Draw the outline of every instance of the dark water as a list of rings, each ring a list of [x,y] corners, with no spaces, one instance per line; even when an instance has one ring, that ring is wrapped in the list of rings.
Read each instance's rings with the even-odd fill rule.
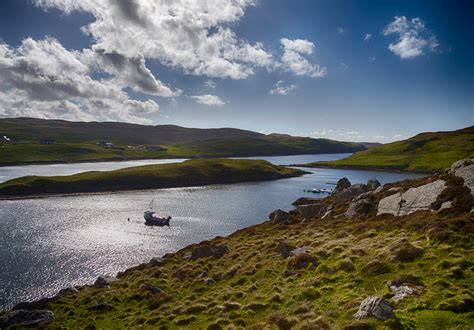
[[[113,275],[122,270],[168,252],[172,252],[189,244],[220,235],[227,235],[238,229],[265,221],[269,213],[276,208],[289,209],[292,201],[299,197],[316,195],[302,192],[304,190],[318,187],[334,188],[326,182],[335,182],[344,175],[353,183],[365,182],[371,178],[377,178],[382,184],[420,175],[410,174],[324,169],[312,169],[312,174],[301,177],[273,181],[226,185],[216,185],[194,188],[179,188],[107,194],[6,201],[0,201],[0,308],[8,307],[20,301],[32,300],[51,295],[65,287],[93,282],[98,275],[109,274]],[[151,199],[155,199],[155,209],[174,216],[170,228],[147,227],[143,225],[143,212],[148,206]],[[281,157],[262,157],[278,164],[300,163],[317,160],[337,159],[346,155],[301,155]]]

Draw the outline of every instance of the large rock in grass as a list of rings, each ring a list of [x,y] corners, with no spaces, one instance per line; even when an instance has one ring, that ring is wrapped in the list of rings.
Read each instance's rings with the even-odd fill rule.
[[[99,276],[96,281],[95,280],[94,286],[98,288],[105,288],[109,287],[112,282],[116,281],[116,278],[111,276]]]
[[[269,219],[276,223],[282,222],[288,220],[289,216],[289,213],[284,211],[280,209],[278,209],[269,214]]]
[[[395,317],[393,310],[393,308],[388,301],[380,297],[374,296],[370,296],[363,300],[359,307],[358,311],[354,314],[354,318],[361,319],[370,317],[374,317],[379,320],[385,320],[390,319]]]
[[[53,321],[54,315],[52,311],[46,310],[25,310],[21,309],[17,310],[8,311],[0,315],[0,328],[3,329],[9,327],[42,327],[47,325]]]
[[[204,245],[196,247],[193,251],[192,251],[190,259],[192,260],[196,260],[200,258],[210,257],[219,258],[223,256],[228,250],[228,247],[225,245]]]
[[[350,181],[345,177],[344,177],[339,180],[338,181],[334,190],[333,189],[333,194],[338,193],[350,187],[351,185]]]
[[[471,191],[471,195],[474,195],[474,158],[469,159],[464,159],[453,163],[450,169],[450,173],[462,178],[464,181],[464,186],[468,187]]]
[[[298,213],[303,220],[308,220],[324,215],[326,211],[327,207],[323,202],[318,202],[320,203],[316,203],[307,205],[302,205],[296,208],[295,209],[294,211]]]
[[[404,192],[399,192],[384,198],[380,200],[377,211],[377,215],[387,214],[391,214],[395,216],[404,216],[419,211],[426,211],[431,209],[431,205],[437,200],[437,198],[446,187],[446,182],[442,180],[438,180],[418,187],[411,188]]]

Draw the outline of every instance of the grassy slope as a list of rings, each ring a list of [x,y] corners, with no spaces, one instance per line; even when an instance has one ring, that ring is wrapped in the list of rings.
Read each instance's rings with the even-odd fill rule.
[[[184,258],[196,245],[166,256],[164,265],[143,264],[119,274],[119,279],[105,290],[87,286],[81,287],[78,293],[67,294],[33,306],[52,310],[56,316],[51,328],[63,327],[76,328],[90,326],[101,328],[198,328],[219,329],[226,326],[234,327],[251,326],[255,329],[289,329],[290,324],[297,330],[304,326],[308,329],[342,329],[349,324],[355,327],[349,329],[397,328],[393,321],[384,322],[373,319],[354,321],[352,317],[361,301],[369,295],[388,295],[387,282],[405,275],[415,276],[426,288],[423,294],[407,298],[393,305],[400,324],[406,329],[472,329],[474,325],[472,307],[473,267],[473,215],[423,212],[400,218],[372,216],[349,220],[343,218],[315,219],[306,223],[294,217],[288,223],[275,224],[270,221],[238,231],[227,237],[216,237],[211,243],[228,245],[228,251],[221,259],[205,258],[192,261]],[[315,265],[298,271],[292,276],[285,275],[288,263],[276,250],[280,241],[299,247],[307,247],[308,253],[316,259]],[[391,260],[390,246],[399,244],[404,239],[424,250],[424,254],[413,262],[399,262]],[[364,268],[372,260],[379,260],[388,266],[386,272],[378,275],[369,273]],[[115,305],[113,311],[91,312],[87,307],[100,301]],[[149,283],[163,290],[172,297],[168,299],[150,293],[143,287]],[[215,284],[204,284],[204,278],[214,278]]]
[[[362,144],[333,141],[329,140],[294,137],[274,134],[266,135],[249,131],[230,128],[212,129],[195,129],[169,125],[149,126],[121,123],[92,123],[45,120],[26,118],[18,119],[0,119],[0,136],[6,135],[16,143],[3,143],[0,147],[0,165],[57,162],[72,162],[92,160],[115,160],[124,159],[194,157],[198,156],[215,157],[323,153],[355,152],[367,148]],[[148,151],[131,149],[126,146],[159,145],[167,149],[164,151]],[[104,140],[115,144],[117,148],[109,148],[96,146],[96,141]],[[37,143],[42,137],[56,140],[54,145],[41,145]]]
[[[10,180],[0,185],[0,196],[23,195],[31,195],[49,193],[66,193],[145,189],[186,186],[194,186],[219,183],[228,183],[285,178],[304,174],[304,172],[294,169],[277,166],[265,161],[255,160],[209,159],[195,159],[180,163],[153,165],[126,168],[112,171],[100,171],[88,172],[67,176],[42,177],[38,176],[28,176]]]
[[[347,158],[338,161],[310,163],[305,165],[311,167],[321,167],[328,166],[333,167],[356,168],[372,168],[389,169],[409,171],[417,171],[434,172],[442,170],[449,167],[453,162],[457,160],[474,156],[474,127],[470,127],[465,129],[451,132],[424,133],[403,141],[396,142],[374,147],[367,150],[358,152]]]

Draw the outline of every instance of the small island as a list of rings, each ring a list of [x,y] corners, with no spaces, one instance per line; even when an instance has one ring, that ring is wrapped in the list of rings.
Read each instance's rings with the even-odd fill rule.
[[[279,179],[299,176],[308,173],[301,170],[274,165],[266,161],[260,160],[232,159],[194,159],[179,163],[139,166],[110,171],[95,171],[66,176],[27,176],[10,180],[0,184],[0,198],[39,195],[83,193],[165,188],[191,186],[199,186],[213,184],[220,184]]]

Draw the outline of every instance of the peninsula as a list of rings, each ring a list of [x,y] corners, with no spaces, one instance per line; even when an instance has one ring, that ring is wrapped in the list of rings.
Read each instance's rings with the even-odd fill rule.
[[[230,159],[193,159],[179,163],[162,164],[131,167],[110,171],[99,171],[87,172],[66,176],[27,176],[14,179],[0,184],[0,198],[16,196],[102,192],[126,190],[134,190],[206,185],[280,179],[303,175],[307,172],[296,169],[274,165],[266,161],[260,160]]]

